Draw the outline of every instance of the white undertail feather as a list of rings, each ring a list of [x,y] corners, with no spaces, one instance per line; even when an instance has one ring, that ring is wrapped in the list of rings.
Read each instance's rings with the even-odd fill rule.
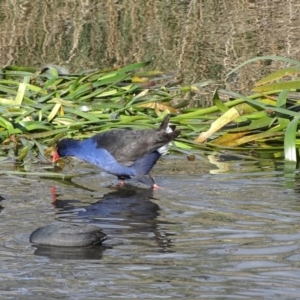
[[[168,151],[170,143],[169,143],[165,145],[157,149],[157,150],[161,155],[165,155]],[[169,133],[173,131],[169,126],[166,128],[166,132]]]

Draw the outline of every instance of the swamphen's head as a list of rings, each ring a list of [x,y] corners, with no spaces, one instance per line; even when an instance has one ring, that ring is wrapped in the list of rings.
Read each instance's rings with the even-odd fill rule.
[[[52,162],[55,163],[60,157],[69,156],[74,156],[74,152],[76,152],[76,149],[79,141],[72,139],[70,139],[66,138],[68,139],[63,139],[58,142],[52,156]]]

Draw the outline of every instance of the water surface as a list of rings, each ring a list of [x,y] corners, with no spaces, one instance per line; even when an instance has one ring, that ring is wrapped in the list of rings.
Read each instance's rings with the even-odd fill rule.
[[[299,284],[300,268],[298,263],[300,250],[299,238],[300,204],[298,191],[286,188],[280,164],[265,161],[257,162],[231,157],[230,161],[222,159],[218,164],[226,164],[228,170],[216,174],[218,169],[199,156],[194,162],[187,161],[185,157],[175,157],[169,156],[155,167],[155,177],[163,189],[154,192],[145,188],[129,185],[124,188],[116,187],[117,181],[112,177],[100,172],[74,179],[75,185],[37,178],[21,178],[14,176],[1,176],[1,217],[2,223],[0,241],[0,279],[1,299],[91,299],[103,297],[107,298],[142,299],[161,298],[171,299],[180,297],[210,299],[296,299],[300,291]],[[102,247],[69,250],[62,248],[37,247],[30,244],[28,239],[31,232],[37,228],[53,222],[85,222],[99,225],[109,237]],[[76,169],[80,166],[83,171],[97,171],[87,164],[77,164]],[[182,174],[185,168],[188,174]]]

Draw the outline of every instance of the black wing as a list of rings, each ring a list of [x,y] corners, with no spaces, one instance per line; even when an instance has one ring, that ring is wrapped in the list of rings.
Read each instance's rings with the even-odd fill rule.
[[[176,138],[181,132],[177,130],[167,133],[166,130],[168,126],[169,119],[169,115],[165,117],[165,118],[158,129],[134,130],[124,129],[118,130],[114,130],[98,134],[92,137],[97,144],[97,148],[101,148],[105,149],[120,163],[128,166],[132,165],[134,161],[148,153],[152,152],[163,146]]]

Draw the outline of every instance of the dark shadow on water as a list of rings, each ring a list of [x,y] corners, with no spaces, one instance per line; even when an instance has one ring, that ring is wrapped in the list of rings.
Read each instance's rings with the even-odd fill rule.
[[[58,259],[93,259],[97,260],[101,259],[104,251],[109,248],[112,248],[111,242],[117,235],[117,240],[124,237],[130,240],[132,234],[132,242],[137,243],[141,242],[144,246],[146,242],[152,248],[154,243],[149,243],[149,240],[154,240],[156,251],[163,252],[173,252],[171,249],[171,240],[168,234],[162,230],[164,223],[157,220],[160,208],[157,204],[153,202],[153,190],[138,188],[130,186],[124,187],[114,187],[111,192],[106,194],[99,198],[95,199],[96,203],[86,203],[76,199],[64,200],[60,200],[61,195],[55,195],[53,204],[56,210],[57,218],[58,221],[80,224],[81,222],[99,225],[107,235],[109,241],[103,245],[87,247],[60,247],[40,245],[32,245],[35,249],[35,255]],[[139,234],[140,238],[136,239],[136,234]]]
[[[0,197],[0,201],[6,200],[5,199],[5,198],[1,196]],[[1,204],[0,207],[0,213],[4,208]]]
[[[103,253],[107,247],[101,246],[85,247],[87,248],[81,247],[83,248],[77,247],[79,248],[73,247],[61,247],[49,246],[39,245],[35,245],[32,247],[36,248],[34,254],[38,256],[45,256],[52,259],[78,259],[76,260],[82,259],[89,260],[93,259],[94,260],[98,260],[102,259]]]
[[[101,198],[95,199],[97,202],[91,204],[84,203],[79,200],[74,199],[68,200],[60,200],[59,196],[53,204],[57,210],[57,219],[61,221],[83,221],[99,225],[107,235],[109,240],[117,236],[122,238],[122,235],[141,234],[149,241],[149,236],[156,241],[156,245],[164,252],[171,252],[171,241],[167,234],[161,228],[163,223],[157,220],[160,208],[157,204],[153,202],[153,189],[144,189],[131,186],[125,187],[116,187],[113,191],[102,196]]]
[[[53,204],[57,209],[58,219],[62,215],[66,216],[66,212],[75,213],[75,217],[78,218],[88,220],[94,223],[109,224],[116,224],[120,225],[124,223],[128,225],[138,222],[142,225],[156,218],[159,214],[159,206],[151,201],[150,200],[153,196],[153,191],[149,189],[126,188],[118,188],[110,193],[103,195],[103,197],[96,199],[97,203],[89,204],[83,203],[78,200],[61,200],[57,199]]]

